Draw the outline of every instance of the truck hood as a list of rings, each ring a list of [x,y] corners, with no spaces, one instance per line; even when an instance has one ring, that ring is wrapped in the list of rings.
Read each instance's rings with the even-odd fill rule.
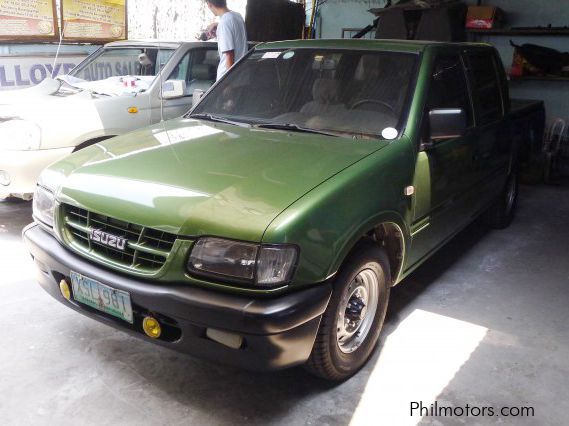
[[[60,87],[61,82],[51,79],[46,79],[39,84],[33,87],[23,89],[9,90],[0,92],[0,106],[6,105],[30,103],[30,99],[38,97],[45,97],[57,92]]]
[[[101,136],[121,134],[130,129],[140,127],[148,124],[148,98],[143,96],[137,97],[132,95],[118,96],[100,96],[85,90],[75,93],[67,91],[63,93],[58,90],[61,83],[51,80],[41,87],[37,86],[30,89],[16,90],[9,94],[0,93],[0,121],[12,119],[22,119],[35,124],[41,129],[41,149],[53,149],[69,147],[73,147],[86,140],[96,138]],[[140,114],[130,114],[126,111],[131,107],[138,107]],[[0,145],[5,141],[0,140]]]
[[[186,119],[176,119],[100,143],[74,154],[50,168],[67,175],[61,189],[60,200],[78,203],[86,209],[130,222],[187,236],[214,235],[250,241],[260,241],[266,228],[275,217],[296,200],[335,174],[375,151],[387,145],[384,141],[365,141],[311,134],[244,128],[237,126]]]

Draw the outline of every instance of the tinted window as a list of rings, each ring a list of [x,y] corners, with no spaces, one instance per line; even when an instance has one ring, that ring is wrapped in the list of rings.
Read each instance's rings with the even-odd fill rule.
[[[389,52],[349,51],[338,51],[305,48],[282,51],[257,51],[251,54],[228,73],[196,108],[193,113],[207,113],[256,124],[290,124],[310,129],[334,132],[343,135],[361,137],[378,137],[388,126],[400,130],[406,114],[406,101],[414,82],[417,56],[413,54]]]
[[[469,66],[474,100],[478,116],[479,125],[488,124],[501,118],[503,114],[501,92],[494,55],[490,53],[477,53],[469,55]]]
[[[447,56],[441,56],[437,60],[432,77],[427,105],[427,111],[440,108],[458,108],[462,109],[466,112],[468,125],[472,125],[473,122],[466,78],[463,65],[459,55],[451,55]]]

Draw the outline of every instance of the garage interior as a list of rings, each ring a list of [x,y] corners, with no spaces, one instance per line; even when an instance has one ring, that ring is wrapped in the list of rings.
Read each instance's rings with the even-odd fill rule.
[[[35,266],[20,236],[25,226],[32,222],[32,201],[0,199],[0,319],[3,341],[0,352],[0,423],[6,425],[49,424],[172,424],[213,425],[237,424],[314,425],[420,424],[431,425],[486,424],[566,425],[569,408],[569,224],[569,128],[569,65],[554,76],[522,63],[523,75],[515,74],[517,50],[509,44],[534,44],[565,52],[569,38],[569,12],[564,1],[501,0],[483,1],[463,1],[466,6],[496,6],[505,14],[504,22],[493,22],[493,29],[464,29],[464,22],[449,22],[469,40],[495,44],[509,73],[511,97],[544,101],[547,115],[546,135],[523,164],[517,214],[510,228],[492,231],[479,220],[470,225],[391,291],[390,303],[380,341],[369,362],[353,378],[341,383],[329,383],[308,375],[301,366],[273,373],[255,373],[187,356],[135,338],[80,315],[54,301],[37,285]],[[326,0],[306,3],[306,38],[348,38],[370,25],[364,39],[381,33],[382,17],[391,0]],[[421,401],[427,407],[434,402],[451,406],[506,407],[532,407],[532,417],[444,417],[410,414],[411,403]],[[133,0],[129,10],[130,38],[167,38],[170,21],[150,22],[152,7]],[[289,38],[293,31],[268,9],[267,15],[282,26],[257,25],[247,17],[248,31],[255,31],[259,41]],[[266,0],[251,0],[233,5],[260,17],[259,4]],[[178,16],[172,33],[175,37],[183,26],[184,16]],[[410,9],[421,8],[420,2],[409,2]],[[171,0],[171,11],[183,6]],[[144,6],[145,12],[130,16]]]

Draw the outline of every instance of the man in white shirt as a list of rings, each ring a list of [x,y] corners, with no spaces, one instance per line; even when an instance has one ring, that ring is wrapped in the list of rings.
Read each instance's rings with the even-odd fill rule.
[[[220,79],[231,66],[245,55],[247,51],[247,39],[245,23],[241,15],[228,9],[226,0],[206,0],[208,6],[210,10],[215,16],[219,17],[219,22],[217,28],[217,37],[220,60],[217,73],[217,79]]]

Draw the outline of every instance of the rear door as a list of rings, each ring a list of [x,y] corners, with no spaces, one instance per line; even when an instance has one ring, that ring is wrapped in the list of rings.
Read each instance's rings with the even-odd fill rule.
[[[447,53],[439,53],[436,58],[429,84],[427,101],[423,113],[423,142],[432,143],[430,147],[419,151],[414,180],[415,193],[412,230],[412,249],[409,260],[412,264],[421,259],[464,225],[467,220],[470,207],[466,201],[475,183],[475,171],[473,167],[473,160],[475,145],[473,138],[474,128],[474,116],[463,59],[460,51],[452,50]],[[467,130],[464,136],[433,142],[429,140],[428,115],[432,109],[464,109],[467,117]]]
[[[483,48],[485,49],[469,49],[465,55],[475,112],[476,127],[472,133],[475,143],[475,150],[473,158],[473,165],[476,175],[477,196],[473,200],[478,210],[484,207],[494,199],[503,188],[509,167],[511,148],[511,139],[509,127],[504,119],[507,107],[507,99],[504,99],[505,90],[501,86],[503,79],[500,74],[501,68],[493,49]]]

